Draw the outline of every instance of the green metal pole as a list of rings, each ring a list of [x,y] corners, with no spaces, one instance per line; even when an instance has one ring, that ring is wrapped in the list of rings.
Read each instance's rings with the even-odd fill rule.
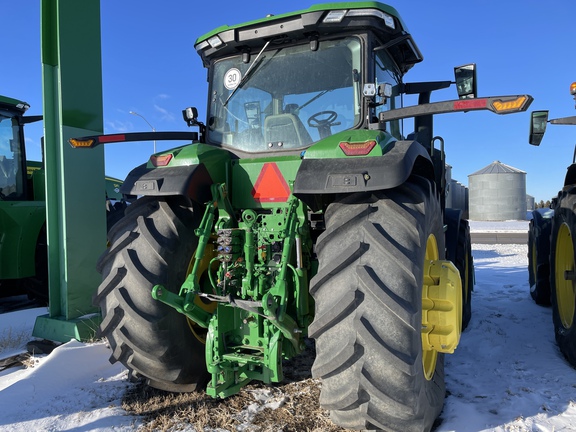
[[[41,36],[43,83],[43,105],[45,136],[46,205],[49,266],[49,287],[50,299],[49,314],[38,318],[33,332],[33,336],[64,342],[73,339],[84,340],[92,337],[100,319],[97,309],[90,302],[100,279],[95,267],[99,255],[106,247],[104,154],[102,147],[86,151],[72,149],[67,142],[68,138],[103,133],[102,73],[101,69],[100,0],[41,0]]]

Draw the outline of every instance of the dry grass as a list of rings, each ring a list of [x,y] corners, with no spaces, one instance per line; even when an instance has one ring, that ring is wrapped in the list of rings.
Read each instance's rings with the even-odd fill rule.
[[[238,394],[223,400],[210,398],[205,392],[175,394],[153,389],[143,384],[138,384],[124,397],[123,408],[131,414],[142,416],[145,424],[140,430],[144,432],[161,431],[194,430],[198,432],[212,431],[277,432],[339,432],[347,430],[335,425],[330,421],[328,411],[319,408],[320,381],[311,378],[310,369],[314,356],[312,349],[284,365],[285,382],[275,385],[266,385],[259,383],[253,383],[243,388]]]
[[[15,330],[10,327],[2,330],[0,334],[0,353],[7,350],[14,349],[18,349],[24,347],[28,341],[30,337],[30,330],[24,329]]]
[[[39,362],[38,358],[37,358],[32,355],[30,355],[27,359],[23,360],[22,364],[26,369],[30,368],[34,368]]]
[[[130,413],[142,416],[145,423],[141,431],[161,431],[190,430],[192,426],[198,432],[217,429],[228,431],[242,430],[248,432],[329,432],[346,431],[330,422],[328,412],[319,408],[318,401],[320,388],[319,383],[312,379],[267,388],[271,394],[271,399],[264,402],[253,396],[266,389],[263,385],[257,384],[247,386],[238,394],[224,400],[213,399],[204,392],[176,394],[156,390],[141,384],[137,385],[133,391],[127,395],[123,402],[123,408]]]

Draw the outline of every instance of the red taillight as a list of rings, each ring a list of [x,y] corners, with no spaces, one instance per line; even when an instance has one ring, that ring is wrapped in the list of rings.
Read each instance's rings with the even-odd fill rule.
[[[376,146],[376,141],[372,140],[361,142],[340,142],[339,146],[342,150],[347,156],[360,156],[369,154],[372,149]]]
[[[151,162],[153,166],[157,167],[162,166],[167,166],[170,162],[173,156],[172,154],[169,154],[165,155],[152,155],[150,158],[150,162]]]

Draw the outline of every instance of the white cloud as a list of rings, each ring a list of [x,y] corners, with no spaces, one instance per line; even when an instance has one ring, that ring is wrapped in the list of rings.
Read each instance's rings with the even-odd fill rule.
[[[172,122],[175,120],[175,116],[170,112],[166,109],[154,103],[154,107],[157,112],[161,114],[160,119],[162,121],[167,121]]]

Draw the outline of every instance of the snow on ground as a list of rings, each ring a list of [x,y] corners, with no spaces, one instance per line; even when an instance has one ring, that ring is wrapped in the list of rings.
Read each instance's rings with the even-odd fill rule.
[[[453,355],[446,356],[446,379],[448,394],[440,425],[435,432],[470,431],[560,432],[576,430],[576,371],[564,360],[555,343],[550,309],[537,306],[529,295],[526,245],[473,245],[473,253],[476,270],[476,284],[472,299],[473,315],[469,328],[463,333],[460,345]],[[138,428],[139,419],[128,415],[121,409],[120,402],[123,394],[130,385],[126,380],[126,372],[121,366],[108,364],[109,353],[104,343],[88,344],[72,341],[54,350],[50,355],[37,357],[33,368],[13,368],[0,372],[0,431],[46,431],[65,430],[84,431],[133,430]],[[36,316],[46,312],[42,308],[0,315],[0,343],[9,336],[30,334]],[[503,223],[503,229],[513,230],[520,225],[528,226],[526,221]],[[2,359],[14,351],[13,347],[6,347],[0,354]]]
[[[529,220],[507,221],[473,221],[469,221],[470,227],[470,232],[527,232],[528,230]]]
[[[476,270],[476,282],[472,305],[473,317],[468,329],[462,335],[461,342],[454,355],[446,357],[447,388],[449,393],[442,416],[444,420],[438,431],[529,431],[552,432],[576,430],[576,371],[565,360],[555,344],[551,310],[535,304],[529,294],[526,245],[474,245],[473,253]]]
[[[129,417],[120,407],[121,397],[129,385],[126,370],[120,365],[112,365],[108,363],[109,351],[104,343],[86,344],[73,340],[58,347],[48,356],[39,356],[34,358],[34,367],[25,368],[11,368],[0,372],[0,431],[57,431],[64,430],[85,431],[134,430],[138,422],[136,418]],[[0,315],[0,341],[6,341],[12,335],[31,334],[36,316],[47,313],[45,307],[17,312],[13,312]],[[11,349],[0,352],[0,358],[4,358],[16,350]],[[31,340],[30,335],[24,342]]]

